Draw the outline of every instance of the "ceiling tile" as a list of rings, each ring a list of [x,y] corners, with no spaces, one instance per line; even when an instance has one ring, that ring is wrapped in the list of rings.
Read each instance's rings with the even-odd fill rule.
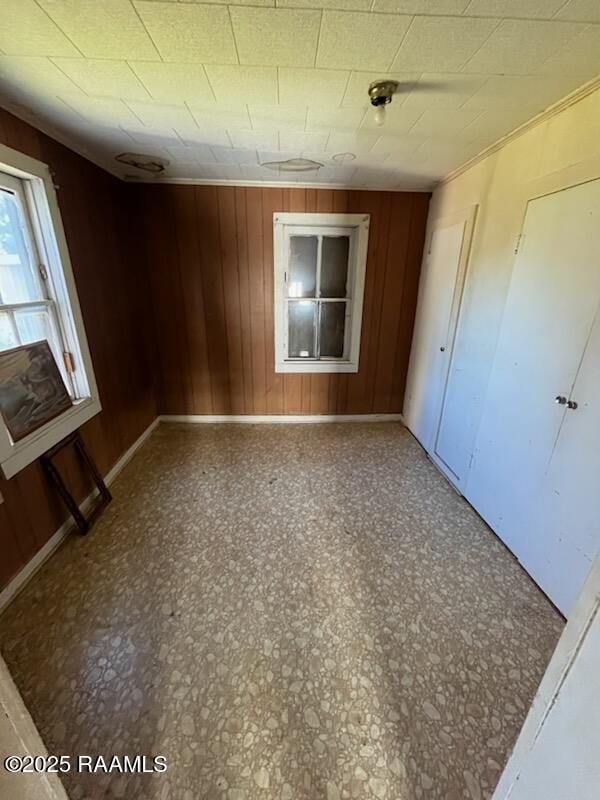
[[[282,105],[324,106],[328,107],[337,106],[341,103],[350,74],[348,71],[316,69],[300,69],[280,68],[278,72],[279,76],[279,98]]]
[[[371,72],[353,71],[348,82],[342,103],[343,106],[355,106],[363,105],[366,107],[370,104],[368,93],[368,88],[370,84],[376,80],[386,79],[397,80],[401,85],[398,93],[394,98],[393,102],[397,105],[402,104],[406,97],[405,92],[409,91],[416,83],[419,77],[419,73],[401,73],[397,72],[393,73]]]
[[[564,4],[564,0],[471,0],[465,11],[466,16],[488,16],[502,18],[530,18],[551,19]]]
[[[596,23],[600,23],[600,3],[596,0],[569,0],[554,17],[563,20]]]
[[[304,106],[294,106],[292,107],[281,105],[257,106],[251,105],[249,109],[253,130],[288,130],[303,131],[305,127],[307,108]]]
[[[235,130],[230,132],[230,137],[234,148],[238,148],[250,150],[277,150],[279,145],[279,137],[276,131],[267,132],[247,131],[237,131]]]
[[[427,17],[415,17],[392,66],[392,70],[428,72],[459,72],[463,66],[477,51],[490,35],[498,24],[498,20],[435,16]]]
[[[404,108],[459,108],[474,95],[484,88],[490,77],[481,75],[442,73],[423,73],[406,98],[403,104]],[[392,103],[397,103],[395,97]]]
[[[332,132],[329,137],[326,148],[327,152],[335,153],[342,152],[358,153],[370,151],[373,146],[379,137],[375,132],[359,130],[353,133],[342,133]]]
[[[394,160],[401,155],[407,155],[415,151],[423,141],[423,136],[407,134],[403,135],[395,135],[384,133],[375,143],[371,151],[372,154],[387,157],[392,160]]]
[[[213,127],[200,129],[196,126],[188,128],[174,126],[182,142],[187,145],[202,145],[206,144],[211,146],[227,147],[231,147],[231,136],[227,130]]]
[[[77,92],[79,87],[47,58],[38,56],[0,56],[0,82],[3,92],[8,94],[19,93],[30,93],[48,96],[56,94]]]
[[[196,163],[214,163],[216,160],[210,146],[206,145],[194,145],[188,146],[180,145],[176,145],[167,148],[167,154],[178,163],[198,162]]]
[[[188,106],[198,126],[202,130],[208,128],[215,128],[238,129],[248,130],[251,126],[250,118],[247,107],[237,108],[230,108],[217,103],[212,105],[199,107],[192,105]]]
[[[149,102],[144,103],[134,102],[129,102],[128,106],[142,123],[150,128],[159,129],[178,128],[185,129],[197,126],[188,108],[183,105],[165,105],[153,104]]]
[[[524,20],[503,20],[483,46],[467,63],[464,68],[466,72],[528,75],[585,28],[579,23]]]
[[[370,11],[372,0],[277,0],[277,7],[291,7],[328,9],[363,11]]]
[[[258,163],[257,151],[253,150],[244,150],[235,148],[231,148],[212,146],[211,149],[217,163],[242,164],[252,165],[256,166]]]
[[[363,70],[388,70],[411,22],[411,16],[389,15],[384,18],[374,14],[351,12],[324,11],[319,42],[316,65],[320,67],[341,68]]]
[[[466,144],[470,141],[481,140],[485,141],[489,144],[493,144],[497,140],[512,131],[517,127],[530,119],[530,115],[527,111],[501,110],[488,110],[483,112],[470,124],[464,128],[463,133],[462,144]]]
[[[294,66],[306,67],[314,65],[321,16],[319,11],[311,10],[273,9],[250,8],[231,6],[230,11],[240,64],[255,65]]]
[[[59,28],[40,7],[34,0],[2,0],[2,9],[3,21],[0,27],[0,50],[9,55],[66,56],[75,56],[80,55],[78,50]]]
[[[324,150],[328,139],[329,133],[306,133],[283,130],[279,133],[280,149],[285,151],[300,152],[309,150],[315,152],[319,152]]]
[[[66,58],[55,58],[54,62],[81,90],[91,95],[113,97],[128,100],[149,100],[149,94],[126,62],[97,59]]]
[[[66,105],[90,122],[108,126],[112,125],[119,126],[125,126],[129,124],[134,124],[138,121],[136,117],[123,101],[115,99],[90,97],[82,94],[63,94],[60,98]]]
[[[86,57],[119,59],[134,58],[156,58],[157,53],[149,36],[129,0],[39,0],[40,5]]]
[[[425,3],[421,0],[374,0],[372,11],[384,12],[388,12],[416,15],[427,13],[433,15],[461,15],[469,3],[469,0],[429,0]]]
[[[269,105],[278,103],[278,93],[277,70],[272,67],[261,67],[206,65],[206,71],[210,84],[218,102],[229,105],[241,105],[250,104]]]
[[[539,76],[494,76],[461,107],[465,109],[503,109],[528,110],[533,115],[536,111],[540,111],[577,88],[580,82],[580,78],[562,78]]]
[[[600,26],[590,25],[566,44],[552,53],[534,72],[541,74],[564,76],[581,76],[581,83],[594,77],[600,73]]]
[[[181,139],[173,129],[163,130],[154,130],[143,126],[137,119],[135,125],[131,125],[123,126],[126,133],[137,143],[144,147],[152,150],[153,153],[156,148],[172,146],[181,144]]]
[[[176,104],[188,101],[201,104],[214,102],[214,96],[202,64],[190,64],[134,61],[129,64],[154,99],[161,103]]]
[[[478,110],[446,109],[430,109],[424,111],[422,115],[410,130],[410,134],[442,139],[454,138],[483,113]]]
[[[140,1],[133,3],[161,55],[165,61],[177,62],[234,64],[238,62],[228,9],[224,6]]]
[[[298,157],[298,152],[283,152],[280,150],[266,150],[260,149],[257,154],[259,164],[262,164],[275,161],[280,161]],[[314,156],[312,160],[323,161],[323,152],[318,156]],[[311,156],[303,156],[307,158]]]
[[[349,107],[328,109],[324,108],[309,108],[306,124],[306,130],[316,132],[328,131],[334,129],[339,132],[347,132],[356,130],[360,125],[365,115],[365,106],[357,108]]]

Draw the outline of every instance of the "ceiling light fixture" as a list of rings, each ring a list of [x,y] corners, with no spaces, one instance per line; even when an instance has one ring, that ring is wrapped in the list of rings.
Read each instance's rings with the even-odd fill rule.
[[[287,160],[267,162],[262,163],[261,166],[279,172],[298,172],[315,171],[323,167],[322,163],[314,161],[310,159],[302,158],[292,158]]]
[[[375,107],[374,123],[378,126],[382,126],[385,121],[385,108],[392,100],[394,94],[397,90],[399,83],[393,80],[380,80],[374,82],[369,85],[368,92],[371,104]]]
[[[132,153],[122,153],[114,157],[119,162],[147,172],[156,173],[163,173],[170,162],[166,159],[149,155]]]

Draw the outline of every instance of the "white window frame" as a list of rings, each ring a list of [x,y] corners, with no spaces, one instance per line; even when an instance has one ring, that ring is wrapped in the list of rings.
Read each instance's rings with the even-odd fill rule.
[[[280,373],[356,373],[359,368],[360,342],[370,216],[365,214],[309,213],[291,213],[275,212],[274,217],[274,268],[275,372]],[[320,236],[331,234],[339,235],[348,232],[350,236],[347,307],[345,332],[344,355],[338,358],[288,358],[288,307],[290,299],[288,295],[288,278],[289,236],[296,234]],[[317,274],[319,270],[321,249],[319,244]]]
[[[4,422],[0,415],[0,466],[5,477],[10,478],[102,410],[71,264],[54,185],[48,165],[0,144],[0,172],[19,180],[26,206],[27,220],[31,225],[36,252],[49,277],[46,284],[53,305],[56,309],[61,336],[73,361],[72,385],[68,387],[74,394],[73,407],[17,442],[13,442]]]

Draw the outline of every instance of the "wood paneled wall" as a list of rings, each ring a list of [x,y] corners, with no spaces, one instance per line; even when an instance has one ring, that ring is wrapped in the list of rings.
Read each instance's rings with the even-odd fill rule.
[[[138,216],[124,184],[43,134],[0,109],[0,142],[50,165],[58,187],[58,198],[103,408],[103,412],[84,426],[83,436],[104,475],[153,420],[156,413],[148,347],[148,299],[144,294],[145,282],[140,272],[139,241],[134,234]],[[0,480],[0,489],[5,501],[0,506],[0,589],[35,555],[66,518],[62,507],[48,487],[40,466],[36,461],[9,481]],[[88,485],[74,456],[65,452],[61,465],[80,500],[88,493]]]
[[[155,325],[155,357],[158,410],[164,414],[352,414],[401,411],[410,349],[429,196],[424,193],[397,193],[289,188],[251,188],[173,185],[138,185],[130,187],[144,223],[146,259]],[[273,271],[273,213],[284,211],[367,213],[371,215],[359,369],[357,374],[277,374],[274,370]]]

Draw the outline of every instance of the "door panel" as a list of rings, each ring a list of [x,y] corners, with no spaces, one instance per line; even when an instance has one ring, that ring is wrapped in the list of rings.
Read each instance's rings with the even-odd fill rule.
[[[570,399],[577,402],[577,409],[567,409],[547,472],[523,527],[530,534],[523,538],[523,548],[520,560],[536,581],[567,617],[581,589],[600,545],[600,309],[599,308]]]
[[[472,208],[466,213],[461,213],[439,220],[434,224],[431,236],[429,253],[422,274],[407,389],[404,413],[407,426],[430,454],[435,458],[434,447],[453,345],[457,318],[464,280],[464,275],[476,209]]]
[[[537,505],[565,417],[566,406],[555,403],[555,396],[570,396],[592,327],[600,297],[600,226],[598,216],[600,205],[600,181],[594,181],[531,201],[527,209],[520,251],[516,259],[494,363],[490,378],[472,466],[465,495],[517,556],[533,574],[539,569],[539,561],[552,545],[548,530],[554,525],[548,513]],[[575,516],[576,508],[564,506],[566,513]],[[545,588],[552,599],[558,598],[550,587]]]

